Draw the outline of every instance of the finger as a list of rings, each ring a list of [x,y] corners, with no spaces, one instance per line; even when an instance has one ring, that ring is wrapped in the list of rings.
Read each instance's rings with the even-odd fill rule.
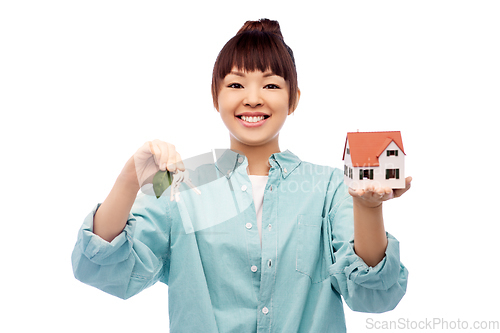
[[[163,141],[157,140],[155,140],[154,143],[160,152],[158,155],[157,165],[161,168],[159,169],[163,171],[167,170],[172,171],[176,171],[169,168],[168,167],[168,161],[170,154],[171,149],[170,146],[174,146],[170,144]]]
[[[152,154],[151,151],[150,145],[150,141],[147,141],[137,150],[136,154],[144,155],[144,154],[148,156]]]
[[[165,169],[162,169],[161,166],[160,161],[162,153],[162,151],[158,144],[158,140],[153,140],[155,141],[149,141],[149,145],[150,151],[154,158],[155,164],[159,166],[160,168],[160,170],[165,171]]]
[[[360,198],[364,196],[365,196],[366,193],[364,189],[356,189],[348,188],[349,192],[351,195],[351,196]]]
[[[178,170],[184,171],[186,169],[185,168],[180,155],[176,150],[174,145],[170,144],[168,144],[168,157],[167,162],[166,160],[168,170],[173,171],[171,172]]]
[[[358,190],[353,189],[349,187],[348,190],[349,194],[354,197],[358,197],[359,196],[358,191]]]
[[[149,147],[149,150],[152,155],[154,155],[154,149],[153,145],[151,141],[148,141],[147,143]]]
[[[175,159],[177,168],[182,171],[185,171],[185,167],[181,157],[179,153],[177,152],[176,151],[176,155]]]
[[[384,187],[381,192],[382,196],[384,199],[385,200],[391,199],[393,194],[392,188],[388,187]]]
[[[381,199],[385,194],[385,188],[377,187],[379,188],[375,188],[373,191],[374,196],[379,196]]]
[[[161,162],[165,163],[167,169],[172,172],[175,172],[177,168],[176,167],[175,163],[173,162],[175,158],[176,154],[176,150],[174,145],[169,143],[165,143],[164,146],[167,152],[163,161]]]
[[[369,196],[373,196],[373,195],[376,191],[373,185],[370,184],[366,186],[365,191]]]
[[[176,171],[174,170],[170,170],[168,167],[168,159],[170,155],[170,148],[171,144],[161,141],[157,143],[159,144],[158,145],[161,149],[161,155],[159,163],[160,163],[160,169],[165,170],[172,171]]]

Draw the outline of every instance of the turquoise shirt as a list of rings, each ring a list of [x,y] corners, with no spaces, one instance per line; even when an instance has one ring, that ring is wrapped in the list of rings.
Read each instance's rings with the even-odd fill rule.
[[[227,149],[218,157],[191,172],[191,178],[202,194],[198,194],[182,183],[179,202],[170,201],[170,187],[161,198],[141,192],[137,197],[124,230],[110,244],[93,233],[93,217],[99,205],[89,214],[80,230],[72,258],[74,274],[77,279],[125,300],[159,281],[168,285],[170,332],[346,332],[342,298],[353,311],[380,312],[392,310],[406,293],[408,270],[400,263],[398,241],[389,234],[385,257],[376,267],[369,267],[353,251],[353,219],[352,198],[343,182],[343,173],[338,169],[304,162],[288,150],[269,157],[270,170],[264,196],[262,219],[262,249],[259,238],[251,182],[246,171],[248,163],[246,157]]]

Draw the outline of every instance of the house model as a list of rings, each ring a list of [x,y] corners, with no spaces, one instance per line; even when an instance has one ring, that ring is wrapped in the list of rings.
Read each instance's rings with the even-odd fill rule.
[[[401,134],[398,130],[388,132],[349,132],[346,139],[343,157],[344,165],[344,180],[345,184],[354,189],[364,189],[369,184],[378,187],[389,187],[394,189],[405,188],[404,163],[405,154],[402,141]]]

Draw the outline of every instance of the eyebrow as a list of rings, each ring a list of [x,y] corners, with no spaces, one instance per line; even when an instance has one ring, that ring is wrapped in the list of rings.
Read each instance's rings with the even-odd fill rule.
[[[245,74],[242,72],[236,71],[232,71],[228,74],[231,74],[242,77],[245,77]],[[272,72],[268,72],[263,75],[263,77],[265,77],[278,76],[278,75]]]
[[[243,77],[245,76],[242,72],[232,71],[228,74],[230,74]]]

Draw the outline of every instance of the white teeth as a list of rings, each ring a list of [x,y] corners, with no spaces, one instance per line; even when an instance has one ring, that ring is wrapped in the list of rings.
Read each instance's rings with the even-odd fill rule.
[[[266,117],[262,116],[252,116],[254,117],[248,116],[241,116],[241,119],[247,122],[251,122],[252,123],[260,121],[264,119]]]

